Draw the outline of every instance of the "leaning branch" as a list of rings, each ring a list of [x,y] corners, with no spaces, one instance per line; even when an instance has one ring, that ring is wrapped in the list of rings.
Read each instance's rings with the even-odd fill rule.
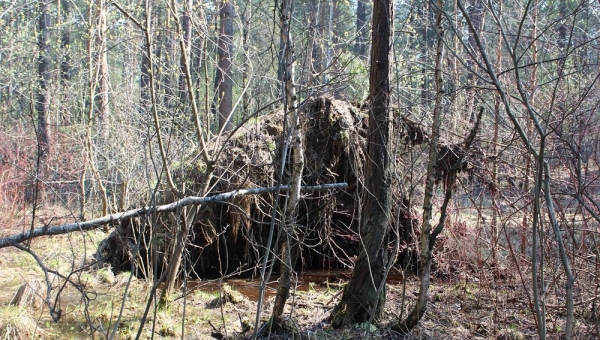
[[[144,207],[126,211],[83,222],[71,223],[53,227],[45,226],[5,238],[0,238],[0,248],[4,248],[16,244],[38,237],[64,234],[77,231],[84,231],[96,229],[104,225],[119,222],[120,220],[157,213],[175,211],[185,206],[192,205],[207,204],[225,201],[237,196],[248,195],[252,195],[276,192],[278,189],[285,192],[289,190],[289,185],[278,186],[237,190],[206,197],[189,196],[169,204],[151,207]],[[301,192],[310,192],[323,190],[347,188],[347,183],[335,183],[316,186],[306,186],[301,188]]]

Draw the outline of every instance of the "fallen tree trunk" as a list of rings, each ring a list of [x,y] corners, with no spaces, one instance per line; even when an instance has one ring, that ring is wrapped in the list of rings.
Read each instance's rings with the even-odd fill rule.
[[[71,223],[52,227],[48,226],[38,227],[26,232],[4,238],[0,238],[0,248],[4,248],[38,237],[64,234],[77,231],[84,231],[96,229],[107,224],[119,222],[120,220],[157,213],[174,211],[185,206],[192,205],[207,204],[225,201],[236,196],[251,195],[276,192],[278,189],[284,192],[290,190],[288,185],[237,190],[206,197],[189,196],[169,204],[151,207],[144,207],[121,212],[88,221]],[[307,192],[334,189],[339,189],[348,187],[347,183],[334,183],[315,186],[309,186],[301,187],[301,192]]]

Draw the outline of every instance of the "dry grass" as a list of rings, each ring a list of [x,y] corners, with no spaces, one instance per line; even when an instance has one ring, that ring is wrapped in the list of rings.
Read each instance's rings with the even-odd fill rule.
[[[29,306],[18,308],[7,304],[25,278],[41,278],[41,272],[28,254],[12,249],[1,249],[0,253],[3,263],[0,275],[0,286],[4,292],[0,297],[1,335],[9,339],[56,338],[102,338],[114,331],[119,339],[135,338],[149,295],[149,287],[147,282],[133,278],[129,284],[129,275],[123,273],[116,276],[108,275],[107,268],[91,269],[72,276],[84,285],[86,292],[93,298],[85,305],[81,299],[81,293],[68,285],[61,294],[59,303],[64,315],[56,324],[52,321],[46,307]],[[524,339],[535,338],[536,330],[527,296],[518,276],[506,269],[501,272],[495,271],[466,272],[444,279],[434,278],[427,312],[422,322],[407,339]],[[235,339],[251,335],[256,313],[256,303],[245,298],[219,299],[218,293],[195,290],[184,296],[175,296],[173,302],[163,310],[156,309],[152,304],[142,334],[142,338],[177,338],[208,339],[218,336]],[[363,339],[368,331],[373,339],[390,339],[400,336],[390,330],[389,325],[407,312],[417,294],[418,282],[415,278],[406,281],[406,295],[401,284],[388,285],[388,301],[386,305],[385,318],[379,325],[358,324],[348,328],[336,330],[330,328],[327,318],[340,296],[340,286],[326,286],[319,282],[312,284],[307,292],[299,291],[289,302],[286,311],[292,315],[286,333],[277,332],[270,335],[272,339],[288,339],[293,336],[305,339]],[[34,242],[32,247],[48,262],[56,261],[56,268],[69,271],[71,266],[63,263],[69,254],[79,261],[87,253],[75,246],[83,244],[74,240],[100,240],[102,234],[55,237]],[[565,321],[560,309],[550,309],[548,315],[549,338],[558,338]],[[590,306],[578,306],[577,338],[590,338],[592,325],[585,315]],[[266,300],[261,321],[267,322],[272,305],[272,297]],[[549,301],[559,301],[560,291],[547,296]],[[236,282],[232,282],[227,294],[235,290]],[[122,302],[123,312],[119,318]],[[221,305],[214,301],[225,301]]]
[[[37,321],[33,317],[32,315],[23,308],[12,306],[5,306],[0,308],[0,339],[22,340],[44,338],[49,338],[51,333],[39,326]]]
[[[27,303],[20,307],[10,306],[9,302],[22,284],[38,280],[43,282],[38,295],[46,295],[42,271],[31,255],[13,248],[0,249],[0,339],[26,339],[41,338],[56,339],[103,338],[114,331],[117,339],[133,339],[136,335],[149,298],[150,287],[144,280],[130,279],[129,273],[113,274],[110,268],[87,268],[81,271],[77,270],[88,263],[98,244],[107,235],[100,231],[34,239],[30,245],[47,267],[65,274],[74,273],[70,278],[84,289],[90,300],[82,300],[82,293],[69,284],[60,291],[59,306],[63,313],[57,324],[53,322],[46,305],[38,306]],[[516,340],[536,338],[536,327],[528,291],[531,284],[529,265],[524,257],[518,256],[520,274],[509,256],[505,240],[500,246],[501,266],[490,268],[487,236],[482,233],[481,221],[471,216],[459,218],[458,213],[440,238],[436,254],[438,274],[432,281],[428,309],[423,320],[407,339],[512,339]],[[248,337],[252,332],[257,308],[256,303],[234,294],[237,282],[232,280],[224,298],[219,298],[214,289],[189,291],[185,296],[180,293],[166,309],[160,310],[152,303],[140,338],[165,338],[213,339],[215,335],[233,339]],[[270,334],[271,339],[288,339],[293,336],[304,339],[362,339],[367,335],[376,339],[400,338],[388,327],[398,318],[406,315],[417,294],[418,281],[410,277],[406,282],[406,290],[399,284],[389,285],[384,319],[377,325],[362,324],[339,330],[332,329],[327,321],[330,311],[339,299],[341,286],[326,286],[319,282],[311,285],[307,292],[298,292],[289,301],[286,312],[291,314],[287,329]],[[576,314],[575,339],[591,339],[595,336],[594,323],[598,320],[594,311],[595,290],[586,289],[585,282],[594,282],[596,269],[586,256],[574,261],[580,273],[576,285],[577,299]],[[565,325],[563,279],[559,273],[549,270],[547,279],[552,281],[546,299],[549,306],[547,318],[549,339],[558,339]],[[68,213],[62,210],[41,208],[38,218],[64,216]],[[267,322],[272,306],[272,298],[268,298],[260,321]],[[56,297],[63,281],[51,275],[53,285],[52,298]],[[548,263],[549,268],[558,268],[555,263]]]

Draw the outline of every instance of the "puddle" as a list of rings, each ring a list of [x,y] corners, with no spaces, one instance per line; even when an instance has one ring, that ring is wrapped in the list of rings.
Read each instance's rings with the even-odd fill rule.
[[[259,295],[260,280],[256,278],[229,278],[221,280],[195,280],[187,282],[188,290],[192,291],[196,289],[211,293],[218,292],[220,284],[227,284],[244,295],[252,301],[257,302]],[[351,275],[351,271],[307,271],[298,275],[298,280],[296,288],[297,291],[308,291],[312,289],[318,291],[324,291],[329,287],[337,288],[348,281]],[[275,295],[278,284],[277,276],[270,281],[265,292],[265,299]],[[398,284],[402,282],[402,275],[393,273],[388,276],[387,284]]]

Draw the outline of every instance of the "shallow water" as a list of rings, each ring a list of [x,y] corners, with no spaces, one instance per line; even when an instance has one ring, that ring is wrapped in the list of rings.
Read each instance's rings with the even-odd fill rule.
[[[198,280],[188,281],[187,286],[188,291],[199,289],[203,291],[212,293],[218,291],[221,284],[226,284],[238,291],[254,302],[258,300],[259,296],[260,278],[228,278],[221,280]],[[298,274],[298,281],[296,287],[296,291],[308,291],[312,289],[318,291],[330,288],[337,288],[348,281],[351,275],[351,271],[307,271],[302,273]],[[278,277],[272,277],[267,286],[265,293],[265,299],[275,295],[278,284]],[[398,273],[390,273],[387,280],[387,284],[398,284],[402,282],[402,276]]]

